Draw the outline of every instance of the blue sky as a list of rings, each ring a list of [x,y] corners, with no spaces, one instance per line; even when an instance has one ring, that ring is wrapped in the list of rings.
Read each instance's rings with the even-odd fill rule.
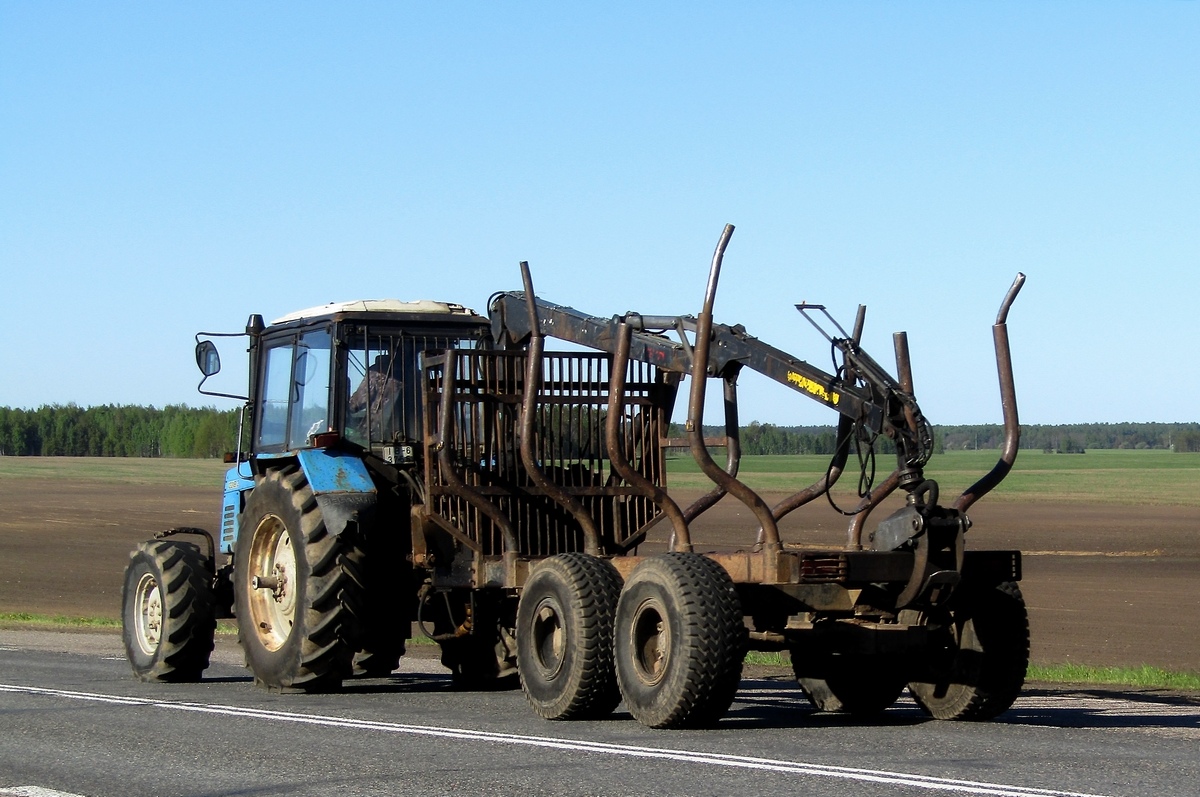
[[[1017,270],[1029,279],[1009,319],[1024,422],[1200,421],[1200,261],[1200,2],[1122,3],[422,3],[53,3],[0,1],[0,269],[3,273],[6,345],[0,348],[0,406],[211,403],[194,391],[193,332],[239,330],[252,311],[269,318],[327,301],[369,297],[434,298],[483,308],[492,291],[519,288],[518,260],[529,259],[539,295],[599,315],[698,312],[711,253],[725,222],[736,224],[717,299],[716,320],[743,324],[762,339],[827,368],[828,347],[792,308],[800,300],[824,303],[848,327],[859,302],[868,305],[865,345],[881,362],[891,362],[891,332],[908,330],[921,406],[934,423],[997,422],[1000,416],[989,326]],[[834,422],[827,410],[760,379],[743,377],[742,418],[783,424]]]

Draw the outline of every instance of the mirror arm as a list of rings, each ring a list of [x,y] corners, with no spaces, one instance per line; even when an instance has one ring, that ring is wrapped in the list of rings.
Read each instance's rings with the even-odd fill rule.
[[[220,358],[214,344],[210,341],[200,339],[204,337],[238,337],[247,336],[246,332],[232,333],[212,333],[202,332],[195,335],[197,364],[203,375],[197,386],[197,390],[200,394],[209,396],[229,398],[242,401],[246,401],[250,398],[245,395],[241,395],[205,390],[203,387],[208,378],[220,372]],[[206,367],[210,351],[216,362],[216,367],[210,373]]]

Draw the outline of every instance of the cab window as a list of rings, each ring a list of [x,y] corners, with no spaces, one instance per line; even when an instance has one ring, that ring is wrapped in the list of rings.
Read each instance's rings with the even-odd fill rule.
[[[257,445],[258,450],[293,449],[309,445],[311,436],[329,429],[329,393],[331,374],[331,336],[328,329],[324,328],[267,343],[264,353],[263,380],[261,385]]]
[[[327,329],[308,332],[300,338],[296,351],[292,372],[291,420],[288,448],[298,448],[311,444],[311,437],[329,429],[330,346],[332,337]]]
[[[259,448],[283,447],[286,443],[288,410],[294,349],[293,341],[289,340],[282,344],[272,346],[265,351],[264,376],[261,393],[258,438],[257,443]]]

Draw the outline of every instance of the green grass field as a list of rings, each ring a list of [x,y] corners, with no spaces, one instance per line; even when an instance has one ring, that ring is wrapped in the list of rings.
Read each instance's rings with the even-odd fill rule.
[[[215,459],[126,458],[106,457],[9,457],[0,457],[0,480],[15,478],[39,478],[61,480],[76,480],[174,486],[212,488],[215,494],[220,491],[225,470],[229,466]]]
[[[1083,454],[1050,454],[1029,450],[1021,451],[1012,472],[989,499],[995,501],[1044,501],[1157,506],[1200,506],[1200,454],[1183,454],[1159,450],[1093,450]],[[194,487],[219,489],[226,466],[215,460],[175,459],[42,457],[0,457],[0,480],[12,478],[67,479]],[[798,455],[794,456],[749,456],[742,459],[739,477],[760,492],[782,493],[795,491],[821,478],[830,461],[827,455]],[[933,457],[925,473],[943,486],[943,495],[956,495],[995,465],[997,451],[952,451]],[[712,486],[690,457],[678,456],[669,459],[669,484],[671,488],[704,490]],[[838,489],[847,496],[855,489],[858,477],[856,462],[843,476]],[[891,457],[880,457],[877,464],[877,481],[883,480],[895,464]],[[723,453],[715,450],[714,457],[723,464]]]
[[[1185,454],[1156,450],[1091,450],[1084,454],[1051,454],[1023,449],[1007,479],[992,494],[988,500],[1009,501],[1045,501],[1156,506],[1200,506],[1200,454]],[[738,477],[760,492],[792,492],[822,477],[830,461],[826,455],[744,456]],[[933,457],[925,473],[942,485],[943,496],[958,494],[995,465],[998,451],[951,451]],[[677,456],[668,462],[669,482],[673,488],[706,489],[712,485],[691,458]],[[858,477],[858,464],[853,461],[836,489],[848,494],[856,488]],[[879,457],[877,464],[877,483],[894,468],[894,457]],[[723,464],[723,456],[714,457]]]

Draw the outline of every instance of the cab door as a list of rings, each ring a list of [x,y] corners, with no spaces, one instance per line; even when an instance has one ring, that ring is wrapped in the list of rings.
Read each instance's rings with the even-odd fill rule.
[[[264,341],[260,384],[257,397],[254,449],[258,453],[275,453],[311,446],[312,436],[331,429],[330,396],[332,358],[330,329],[326,326],[271,338]]]

